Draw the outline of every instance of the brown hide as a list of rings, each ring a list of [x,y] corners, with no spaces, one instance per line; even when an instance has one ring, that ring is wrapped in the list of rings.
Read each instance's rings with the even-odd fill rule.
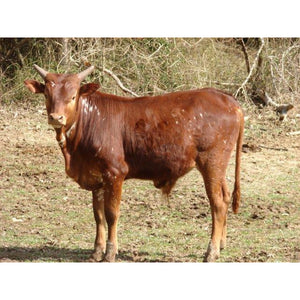
[[[233,98],[212,89],[204,89],[196,91],[173,93],[161,96],[130,99],[113,96],[97,92],[88,97],[80,98],[80,112],[74,138],[76,146],[72,143],[67,143],[67,149],[75,158],[71,160],[72,173],[81,173],[82,177],[91,177],[90,166],[95,166],[104,173],[106,168],[114,168],[125,175],[125,179],[132,178],[147,179],[157,181],[172,181],[183,175],[196,165],[196,161],[201,161],[201,154],[205,155],[207,151],[218,146],[220,153],[234,146],[239,132],[240,110]],[[95,177],[95,186],[87,184],[85,180],[79,180],[79,184],[83,187],[92,190],[97,188],[98,177]]]
[[[205,257],[205,261],[213,261],[218,258],[220,249],[226,246],[226,217],[230,196],[225,179],[226,168],[231,154],[236,144],[236,179],[233,197],[233,210],[237,212],[240,196],[240,159],[243,129],[243,113],[236,100],[230,95],[212,88],[173,93],[152,97],[128,98],[105,94],[95,90],[99,87],[93,83],[79,87],[80,83],[75,75],[47,74],[45,81],[48,115],[64,116],[67,124],[56,129],[57,138],[65,158],[67,174],[77,182],[82,188],[93,191],[93,207],[97,226],[94,259],[100,261],[102,252],[105,252],[104,260],[113,261],[118,248],[116,233],[123,180],[134,178],[152,180],[157,188],[161,188],[164,193],[169,194],[177,179],[196,166],[202,174],[210,202],[213,222],[212,237]],[[105,247],[104,222],[105,218],[108,225],[108,240]],[[24,82],[32,92],[35,89],[31,80]],[[36,83],[36,89],[40,91],[42,87]]]

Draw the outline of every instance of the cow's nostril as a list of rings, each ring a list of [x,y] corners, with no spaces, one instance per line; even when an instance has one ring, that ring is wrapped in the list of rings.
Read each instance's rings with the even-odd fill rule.
[[[64,115],[59,115],[55,113],[51,113],[49,116],[49,120],[52,124],[53,122],[56,123],[61,123],[63,124],[65,120],[65,119]]]

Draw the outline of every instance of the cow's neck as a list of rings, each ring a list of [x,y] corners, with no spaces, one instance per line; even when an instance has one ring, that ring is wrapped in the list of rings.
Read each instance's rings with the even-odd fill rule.
[[[65,167],[67,174],[69,174],[71,158],[74,146],[74,143],[76,146],[76,137],[77,123],[78,123],[76,118],[74,118],[74,120],[67,128],[65,127],[55,129],[56,131],[56,140],[57,140],[63,154],[65,161]]]
[[[59,128],[55,128],[56,134],[56,139],[61,149],[65,148],[67,144],[66,137],[65,128],[63,127]]]

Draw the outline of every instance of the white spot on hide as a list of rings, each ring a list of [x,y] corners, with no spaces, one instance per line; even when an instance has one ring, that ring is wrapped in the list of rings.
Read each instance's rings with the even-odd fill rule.
[[[76,122],[74,122],[70,128],[66,133],[67,138],[69,138],[72,132],[76,125]]]
[[[100,146],[97,152],[96,151],[95,157],[99,154],[102,149],[102,145],[101,148]]]
[[[59,146],[62,148],[64,147],[64,144],[66,140],[65,136],[63,133],[61,140],[58,141]]]
[[[103,178],[101,173],[97,171],[92,171],[94,170],[88,172],[93,176],[96,177],[98,182],[102,183],[103,182]]]
[[[104,201],[104,189],[101,189],[97,191],[97,201],[102,202],[100,201]]]

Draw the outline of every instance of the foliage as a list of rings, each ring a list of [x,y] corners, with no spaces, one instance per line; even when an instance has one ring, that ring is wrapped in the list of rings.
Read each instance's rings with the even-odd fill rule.
[[[9,103],[26,99],[32,99],[30,94],[24,91],[23,80],[29,78],[39,78],[31,66],[35,63],[52,72],[77,72],[84,69],[88,63],[98,67],[89,80],[99,81],[103,90],[110,93],[124,94],[113,79],[103,72],[104,67],[108,69],[118,76],[124,85],[139,95],[148,95],[180,90],[200,88],[206,86],[211,86],[223,89],[234,94],[244,81],[248,74],[244,56],[240,43],[241,39],[231,38],[214,39],[210,38],[18,38],[0,38],[0,94],[2,103]],[[265,90],[280,103],[286,101],[296,104],[299,91],[299,57],[300,40],[291,38],[266,38],[259,66],[252,82],[247,85],[248,95],[240,94],[239,98],[242,102],[246,102],[254,87]],[[243,38],[251,66],[259,49],[259,39],[253,38]]]

